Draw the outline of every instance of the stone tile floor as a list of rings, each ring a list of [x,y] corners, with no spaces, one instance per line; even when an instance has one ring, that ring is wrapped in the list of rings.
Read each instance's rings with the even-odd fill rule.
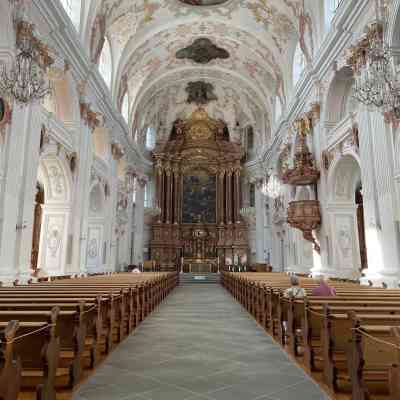
[[[291,362],[287,356],[257,324],[249,314],[220,286],[215,285],[188,285],[177,288],[163,304],[139,327],[137,331],[123,342],[79,389],[73,396],[73,400],[246,400],[329,400],[328,396],[299,368]]]

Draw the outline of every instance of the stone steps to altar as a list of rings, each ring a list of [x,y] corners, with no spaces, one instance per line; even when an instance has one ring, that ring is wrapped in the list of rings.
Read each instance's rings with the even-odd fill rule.
[[[220,274],[216,273],[183,273],[181,274],[180,275],[180,283],[181,285],[190,284],[219,284],[220,282]]]

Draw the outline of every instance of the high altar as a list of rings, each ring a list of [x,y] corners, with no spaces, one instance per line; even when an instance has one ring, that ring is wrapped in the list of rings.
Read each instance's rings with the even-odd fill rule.
[[[229,142],[229,133],[225,123],[210,118],[204,109],[198,108],[188,120],[176,120],[169,139],[166,143],[158,144],[154,152],[157,195],[157,202],[161,212],[152,226],[151,258],[161,265],[162,270],[173,266],[187,272],[216,272],[227,263],[247,258],[248,246],[248,227],[241,217],[239,211],[241,207],[241,160],[243,156],[243,149],[240,144]]]

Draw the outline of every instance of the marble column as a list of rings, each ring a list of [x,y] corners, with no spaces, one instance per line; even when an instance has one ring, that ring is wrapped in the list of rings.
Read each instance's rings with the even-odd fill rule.
[[[180,189],[180,172],[178,167],[177,166],[174,170],[174,198],[173,202],[174,210],[174,224],[178,224],[179,222],[179,209]]]
[[[233,223],[232,222],[232,170],[230,169],[226,171],[226,222],[229,224]]]
[[[239,223],[240,223],[240,167],[237,167],[234,172],[234,222]]]
[[[224,225],[224,221],[225,215],[224,216],[225,205],[224,186],[225,170],[220,170],[218,174],[218,192],[217,190],[218,196],[218,211],[219,221],[220,225]]]
[[[162,220],[162,210],[163,206],[162,195],[163,195],[162,191],[163,171],[161,162],[157,159],[156,172],[156,190],[157,206],[160,208],[161,212],[158,217],[159,224]]]
[[[255,186],[256,187],[255,194],[256,223],[256,262],[261,263],[265,263],[264,256],[264,227],[265,205],[265,200],[264,196],[262,192],[262,180],[257,180]]]
[[[160,195],[160,206],[161,210],[160,219],[163,224],[165,221],[166,211],[165,204],[165,200],[166,190],[165,192],[166,184],[166,175],[164,167],[161,167],[160,187],[159,191]]]
[[[144,195],[145,185],[142,181],[138,180],[137,193],[136,191],[135,213],[134,217],[135,221],[134,249],[134,257],[133,255],[134,264],[138,265],[138,264],[143,262],[143,258],[144,228]]]
[[[172,176],[171,172],[171,168],[168,166],[166,169],[165,177],[164,192],[166,197],[165,216],[165,221],[168,225],[171,221],[171,192],[171,176]]]
[[[34,102],[22,107],[14,105],[11,126],[6,134],[5,145],[6,168],[4,172],[4,196],[2,200],[2,220],[0,236],[0,258],[2,262],[0,269],[0,279],[5,285],[11,284],[14,279],[18,279],[22,283],[27,281],[31,275],[31,259],[35,195],[39,161],[39,153],[42,117],[39,104]]]
[[[379,224],[378,229],[379,249],[377,249],[377,243],[367,239],[370,227],[366,226],[367,244],[368,269],[365,271],[368,278],[379,283],[384,282],[393,287],[396,287],[400,279],[400,260],[399,231],[397,222],[395,219],[396,212],[395,207],[396,201],[396,197],[394,181],[394,147],[392,131],[392,126],[385,123],[382,115],[377,112],[370,112],[368,115],[370,122],[369,129],[373,152],[373,157],[371,161],[373,161],[376,181],[375,186],[376,200]],[[370,259],[374,261],[372,254],[379,250],[381,255],[381,260],[375,260],[375,262],[381,262],[381,265],[370,265]],[[363,170],[368,169],[369,165],[364,165]]]
[[[383,209],[387,207],[390,214],[393,206],[390,201],[385,204],[380,203],[380,195],[387,201],[391,198],[391,191],[389,187],[390,176],[392,175],[392,167],[389,166],[391,158],[387,148],[387,130],[382,117],[362,107],[359,113],[359,133],[361,172],[363,195],[365,230],[368,265],[365,280],[370,280],[378,284],[385,280],[385,268],[393,276],[397,275],[392,267],[398,268],[398,245],[394,243],[397,239],[397,233],[393,230],[394,224],[394,218]],[[389,251],[387,255],[383,254],[385,250]],[[378,183],[378,176],[383,181]],[[389,234],[393,234],[392,239]]]

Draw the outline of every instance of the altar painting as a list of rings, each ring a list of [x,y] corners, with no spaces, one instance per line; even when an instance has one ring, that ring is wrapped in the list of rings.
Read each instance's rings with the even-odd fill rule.
[[[183,178],[183,202],[182,217],[183,223],[216,223],[216,179],[215,175],[209,175],[202,170],[191,175],[185,175]]]

